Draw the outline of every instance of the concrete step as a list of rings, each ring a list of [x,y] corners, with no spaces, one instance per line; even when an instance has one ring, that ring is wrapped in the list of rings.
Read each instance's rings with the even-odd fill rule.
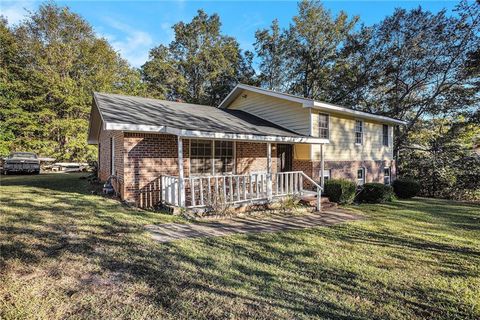
[[[306,193],[303,194],[301,198],[301,203],[312,207],[316,207],[317,203],[317,199],[316,192],[313,194],[310,192]],[[321,199],[321,203],[322,211],[324,210],[333,209],[337,207],[337,204],[329,201],[328,197],[323,197],[322,195]]]

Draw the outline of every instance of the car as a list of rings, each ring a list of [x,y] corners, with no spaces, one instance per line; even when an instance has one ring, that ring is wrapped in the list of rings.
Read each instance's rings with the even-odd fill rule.
[[[27,152],[12,152],[8,157],[4,159],[3,168],[3,174],[16,173],[27,173],[40,174],[40,161],[35,153]]]

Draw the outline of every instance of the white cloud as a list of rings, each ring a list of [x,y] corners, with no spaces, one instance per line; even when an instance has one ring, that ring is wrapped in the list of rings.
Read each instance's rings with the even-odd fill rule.
[[[34,1],[25,1],[21,0],[15,1],[2,1],[0,3],[0,15],[1,15],[7,18],[9,24],[12,25],[17,24],[23,20],[28,15],[28,11],[32,11],[35,9],[35,5]]]
[[[124,23],[111,19],[107,19],[108,25],[115,30],[119,31],[120,35],[114,35],[111,33],[103,35],[110,43],[116,51],[117,50],[121,55],[121,56],[128,60],[132,66],[139,67],[147,61],[149,51],[152,47],[154,42],[150,34],[144,31],[136,29]]]

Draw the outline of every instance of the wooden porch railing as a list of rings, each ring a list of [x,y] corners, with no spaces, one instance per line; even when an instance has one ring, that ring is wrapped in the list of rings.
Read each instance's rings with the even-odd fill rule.
[[[180,182],[179,177],[171,176],[161,176],[161,199],[166,205],[181,206],[188,208],[208,207],[215,203],[221,202],[227,204],[235,204],[245,202],[253,202],[263,200],[270,200],[274,197],[278,197],[292,195],[301,195],[304,190],[303,185],[305,179],[317,188],[317,210],[320,210],[320,200],[322,188],[313,180],[301,171],[294,171],[290,172],[281,172],[273,174],[271,179],[267,173],[258,173],[242,175],[227,175],[205,176],[188,177],[183,179],[184,193],[185,204],[180,204]]]

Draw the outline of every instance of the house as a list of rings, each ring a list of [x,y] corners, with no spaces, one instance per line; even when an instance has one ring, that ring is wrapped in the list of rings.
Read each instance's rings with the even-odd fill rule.
[[[230,93],[218,107],[191,104],[104,93],[94,93],[89,126],[88,143],[98,145],[99,165],[99,179],[104,181],[111,176],[115,176],[115,188],[122,198],[141,207],[150,207],[160,202],[173,207],[204,207],[217,203],[239,203],[271,200],[276,197],[305,192],[310,188],[319,193],[326,179],[337,178],[347,178],[362,184],[368,182],[389,183],[395,177],[393,150],[393,126],[406,124],[396,119],[291,95],[239,84]]]

